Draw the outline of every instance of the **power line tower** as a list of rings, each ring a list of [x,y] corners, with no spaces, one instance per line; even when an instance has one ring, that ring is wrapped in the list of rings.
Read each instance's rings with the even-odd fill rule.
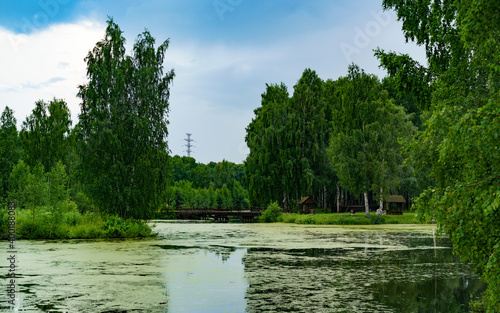
[[[186,133],[187,137],[188,138],[183,140],[187,142],[185,146],[186,146],[187,150],[186,150],[188,158],[189,157],[191,157],[191,155],[192,149],[190,148],[196,147],[190,143],[195,141],[191,138],[192,133]]]

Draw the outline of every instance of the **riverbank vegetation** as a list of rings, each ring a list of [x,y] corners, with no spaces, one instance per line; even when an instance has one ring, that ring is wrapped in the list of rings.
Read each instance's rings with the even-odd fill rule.
[[[305,214],[298,214],[294,213],[290,214],[282,214],[277,218],[277,222],[301,224],[326,225],[371,225],[394,224],[418,224],[423,223],[417,217],[415,213],[405,213],[402,215],[379,215],[374,212],[370,212],[370,218],[367,219],[365,214],[359,213],[352,215],[349,213],[333,213]]]
[[[402,194],[424,220],[434,219],[451,239],[456,252],[464,262],[469,263],[488,285],[482,301],[473,307],[489,312],[500,312],[500,150],[500,54],[498,50],[500,39],[500,8],[496,0],[446,2],[438,1],[407,1],[383,0],[383,7],[396,12],[406,39],[426,48],[427,64],[421,64],[408,55],[376,48],[375,56],[389,75],[381,80],[354,65],[349,66],[347,75],[334,80],[323,81],[312,69],[306,69],[293,88],[292,96],[284,84],[267,84],[261,99],[261,106],[255,110],[255,117],[248,126],[246,139],[250,152],[245,164],[250,202],[262,206],[275,201],[281,204],[286,212],[298,212],[297,200],[310,195],[322,209],[364,205],[366,217],[370,218],[370,206],[383,203],[388,194]],[[288,220],[311,221],[325,217],[288,215]]]
[[[144,221],[132,219],[125,219],[115,216],[108,216],[92,212],[80,213],[74,205],[70,209],[65,211],[62,207],[41,206],[37,208],[36,219],[30,210],[18,210],[16,213],[16,232],[15,234],[17,239],[88,239],[111,238],[131,238],[148,237],[156,235],[148,224]],[[0,214],[1,219],[0,226],[1,233],[3,238],[8,232],[7,217],[7,208],[1,208]]]

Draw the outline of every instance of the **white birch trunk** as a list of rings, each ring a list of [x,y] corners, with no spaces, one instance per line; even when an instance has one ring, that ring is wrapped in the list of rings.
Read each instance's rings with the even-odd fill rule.
[[[367,218],[370,218],[369,208],[368,199],[368,193],[366,192],[364,192],[364,196],[365,208],[365,213]]]
[[[383,211],[383,189],[384,188],[380,187],[380,192],[379,207],[380,211]]]

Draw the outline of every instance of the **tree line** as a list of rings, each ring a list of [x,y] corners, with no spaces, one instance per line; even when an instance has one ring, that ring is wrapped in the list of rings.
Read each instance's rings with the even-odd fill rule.
[[[237,164],[224,160],[220,162],[211,162],[207,164],[197,163],[194,158],[185,156],[181,157],[176,155],[170,159],[172,175],[172,185],[168,187],[167,196],[167,202],[168,208],[185,207],[191,208],[195,207],[202,208],[228,208],[233,207],[242,209],[249,207],[248,193],[243,181],[244,175],[244,168],[243,164]]]
[[[390,87],[391,78],[380,81],[376,76],[368,74],[354,64],[349,66],[347,75],[336,80],[322,81],[312,69],[306,69],[294,87],[293,96],[289,95],[287,88],[283,83],[267,85],[262,97],[261,106],[255,110],[255,117],[248,126],[246,140],[251,152],[245,162],[246,175],[251,203],[262,205],[275,201],[282,203],[286,210],[295,209],[298,200],[304,196],[312,196],[325,208],[340,207],[341,201],[347,201],[349,197],[357,199],[362,195],[367,215],[369,210],[369,198],[381,205],[383,198],[392,192],[404,190],[417,196],[424,183],[417,184],[412,168],[404,163],[403,142],[409,140],[418,127],[413,122],[420,117],[421,111],[410,112],[401,101],[396,100]]]

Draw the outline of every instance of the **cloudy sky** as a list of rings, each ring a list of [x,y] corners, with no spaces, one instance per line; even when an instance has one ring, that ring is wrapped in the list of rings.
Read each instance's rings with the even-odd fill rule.
[[[76,95],[78,85],[86,82],[85,56],[103,36],[108,15],[123,29],[129,52],[137,36],[147,28],[160,43],[170,37],[170,46],[167,52],[164,66],[167,71],[174,67],[176,74],[171,90],[170,107],[169,144],[172,154],[186,155],[186,133],[191,133],[195,141],[192,155],[199,162],[220,161],[224,159],[239,163],[244,160],[248,151],[244,140],[246,127],[253,118],[253,110],[258,107],[266,83],[286,83],[290,92],[305,68],[312,68],[323,79],[335,79],[346,74],[348,65],[354,62],[367,72],[383,77],[386,73],[379,68],[372,50],[378,46],[384,49],[408,53],[425,64],[423,48],[406,43],[394,13],[382,11],[381,0],[181,0],[157,0],[153,1],[117,0],[8,0],[0,2],[0,112],[7,106],[14,110],[19,127],[32,110],[35,102],[40,99],[48,101],[55,97],[66,99],[72,114],[73,124],[77,123],[80,102]]]

